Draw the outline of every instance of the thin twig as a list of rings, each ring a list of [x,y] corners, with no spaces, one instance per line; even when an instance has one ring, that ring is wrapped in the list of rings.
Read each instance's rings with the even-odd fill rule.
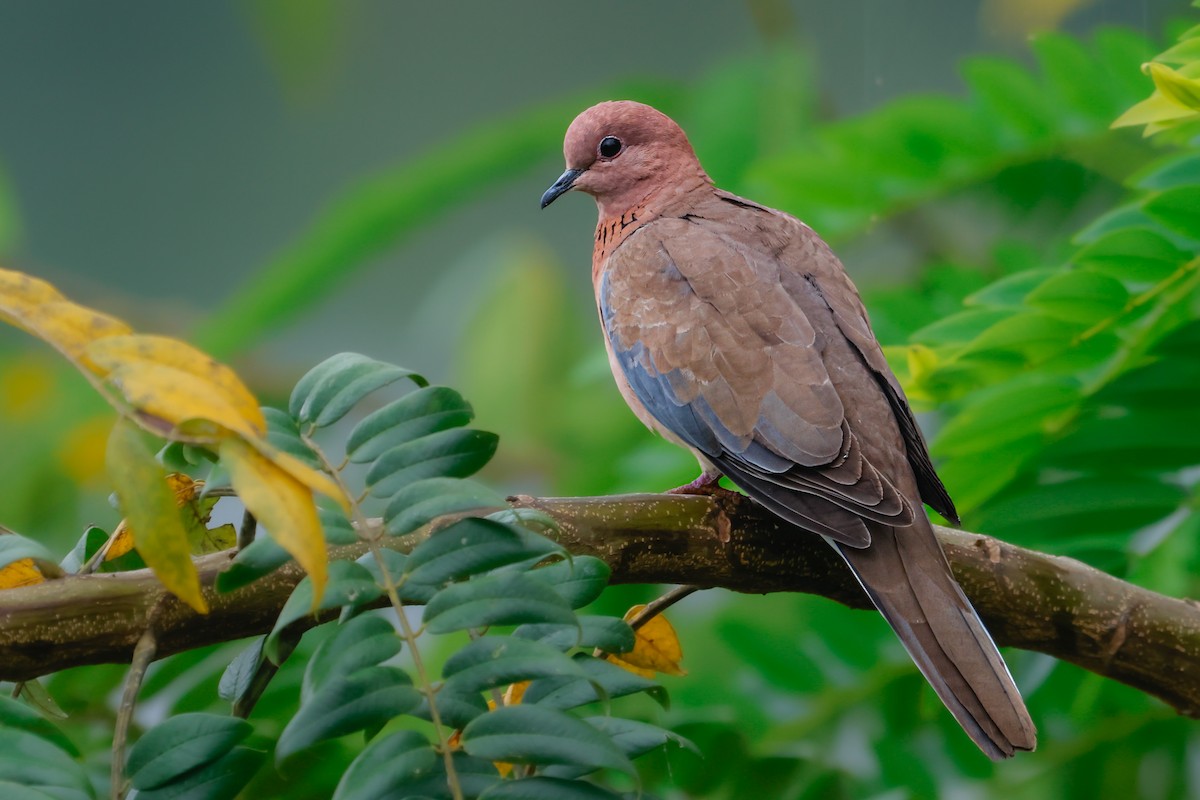
[[[630,627],[636,631],[656,616],[660,615],[667,609],[691,594],[704,588],[699,586],[678,586],[647,604],[638,613],[629,623]]]
[[[121,800],[124,796],[126,787],[124,773],[125,747],[138,695],[148,667],[153,660],[157,649],[156,638],[152,627],[148,627],[139,640],[135,647],[131,664],[124,686],[113,735],[110,795],[112,800]]]

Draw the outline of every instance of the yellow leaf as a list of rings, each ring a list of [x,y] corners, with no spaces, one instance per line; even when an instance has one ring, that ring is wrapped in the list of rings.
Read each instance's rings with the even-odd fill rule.
[[[609,655],[608,659],[613,663],[631,672],[650,678],[656,673],[661,673],[678,676],[687,674],[680,665],[682,658],[682,648],[675,630],[662,614],[653,617],[637,629],[634,650],[619,656]],[[637,604],[626,612],[624,619],[629,621],[635,618],[646,606]]]
[[[207,613],[208,607],[202,594],[198,575],[192,561],[188,537],[174,492],[166,481],[161,466],[143,440],[141,432],[128,420],[122,419],[116,423],[109,439],[107,454],[108,469],[139,554],[167,589],[200,613]]]
[[[263,438],[255,438],[248,441],[250,445],[279,468],[310,489],[334,500],[349,514],[351,508],[351,503],[340,486],[328,475],[309,466],[300,459],[273,446]]]
[[[0,318],[26,330],[49,343],[82,368],[95,372],[97,368],[83,357],[83,351],[90,342],[108,336],[130,333],[130,329],[124,322],[68,301],[49,283],[16,271],[0,270]]]
[[[267,424],[257,401],[232,370],[182,341],[162,336],[134,335],[125,322],[68,301],[51,284],[18,272],[0,269],[0,320],[8,321],[45,340],[69,358],[78,368],[108,381],[137,413],[140,424],[161,434],[213,443],[227,437],[229,430],[249,440],[265,436]]]
[[[1145,125],[1142,137],[1148,137],[1159,132],[1200,117],[1200,112],[1192,112],[1165,98],[1157,91],[1148,98],[1132,107],[1124,114],[1112,123],[1112,128]]]
[[[16,314],[15,309],[26,310],[48,303],[62,300],[63,296],[50,283],[17,271],[0,269],[0,314],[11,315]]]
[[[508,686],[502,698],[504,706],[510,706],[520,704],[526,691],[530,685],[530,681],[522,681]]]
[[[624,660],[620,657],[615,655],[610,654],[606,656],[608,661],[634,674],[647,679],[653,679],[656,674],[656,670],[649,668],[643,668]]]
[[[12,562],[0,569],[0,590],[33,585],[43,582],[45,578],[37,568],[32,558],[26,558]]]
[[[180,433],[215,442],[224,437],[227,430],[248,438],[257,438],[261,432],[224,397],[213,392],[206,381],[175,367],[146,362],[135,361],[120,364],[109,373],[108,380],[142,416],[142,421],[166,436],[188,423]],[[211,424],[207,426],[193,424],[197,421]]]
[[[319,604],[327,579],[327,555],[323,533],[313,500],[311,489],[261,453],[250,443],[238,438],[230,437],[220,442],[219,459],[228,472],[237,495],[279,545],[290,553],[312,578],[314,608]]]
[[[123,335],[109,337],[92,342],[87,349],[87,355],[97,365],[110,371],[134,362],[143,362],[171,368],[188,374],[208,385],[206,394],[219,396],[261,435],[266,432],[266,421],[255,397],[232,370],[189,344],[174,338],[152,335]]]
[[[1200,81],[1193,77],[1189,77],[1161,63],[1152,62],[1146,66],[1157,89],[1164,97],[1193,112],[1200,111]]]
[[[213,553],[228,549],[236,545],[237,530],[232,523],[227,523],[214,528],[202,527],[202,536],[198,543],[194,543],[194,551],[201,554]]]
[[[204,483],[181,473],[171,473],[165,476],[166,483],[172,492],[186,531],[190,549],[193,554],[211,553],[231,547],[236,539],[236,531],[230,523],[214,529],[208,529],[207,524],[218,498],[212,497],[201,499],[199,495]],[[111,536],[104,560],[109,561],[119,558],[135,548],[135,536],[126,519],[122,520]]]
[[[924,345],[916,344],[907,347],[907,360],[910,376],[913,383],[921,383],[938,367],[940,359],[934,350]]]
[[[129,526],[127,520],[122,519],[110,536],[107,550],[104,554],[104,561],[111,561],[127,554],[135,548],[135,543],[132,530]]]
[[[129,333],[131,329],[118,319],[67,301],[61,301],[35,307],[17,319],[18,325],[56,348],[81,368],[100,376],[104,372],[85,357],[85,350],[88,344],[98,338]]]
[[[1113,128],[1150,124],[1170,120],[1182,119],[1193,115],[1193,112],[1168,99],[1156,90],[1151,96],[1131,107],[1111,124]]]

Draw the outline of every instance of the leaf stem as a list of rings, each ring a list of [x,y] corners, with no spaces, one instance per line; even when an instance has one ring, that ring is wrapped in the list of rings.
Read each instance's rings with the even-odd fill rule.
[[[301,433],[302,440],[319,458],[323,467],[335,481],[345,497],[350,500],[355,524],[361,538],[366,544],[379,569],[385,591],[398,619],[403,637],[409,648],[420,687],[429,705],[431,721],[434,727],[446,769],[448,787],[454,800],[463,800],[464,796],[453,761],[453,755],[435,699],[436,694],[418,647],[417,636],[408,620],[403,604],[397,592],[397,583],[392,577],[381,554],[379,543],[379,534],[373,533],[370,521],[362,511],[360,503],[354,499],[342,478],[340,468],[334,466],[323,451],[310,436],[311,431]]]

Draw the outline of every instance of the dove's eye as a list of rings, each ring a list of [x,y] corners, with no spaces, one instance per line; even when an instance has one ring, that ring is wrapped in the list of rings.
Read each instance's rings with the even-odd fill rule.
[[[599,155],[604,158],[610,158],[614,157],[621,152],[623,146],[621,140],[615,137],[609,136],[605,136],[601,141],[598,148]]]

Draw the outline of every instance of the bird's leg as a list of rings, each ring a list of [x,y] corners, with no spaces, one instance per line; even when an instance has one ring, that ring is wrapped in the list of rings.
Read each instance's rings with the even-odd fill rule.
[[[726,491],[718,483],[723,474],[716,470],[705,467],[697,478],[687,484],[668,490],[667,493],[672,494],[713,496]]]

